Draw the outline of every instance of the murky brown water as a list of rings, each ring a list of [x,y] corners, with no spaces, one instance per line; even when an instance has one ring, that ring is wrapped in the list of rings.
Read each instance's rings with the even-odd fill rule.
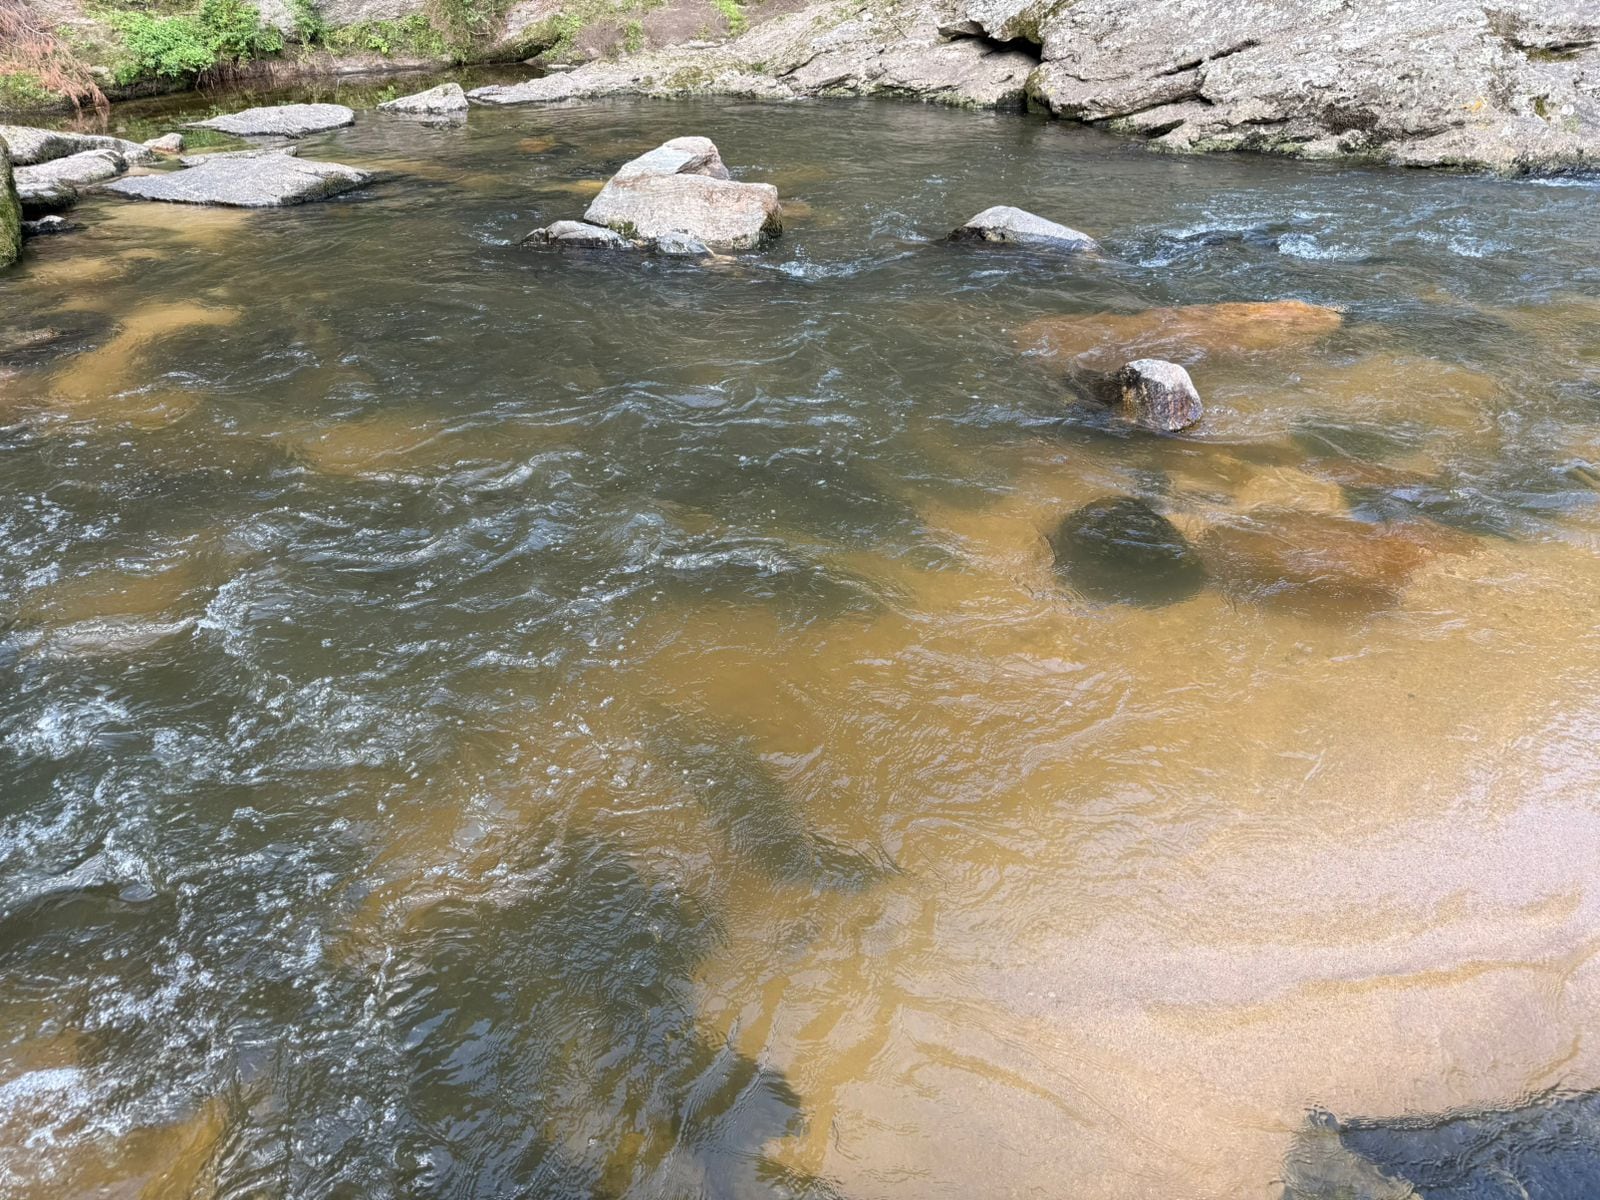
[[[1054,124],[892,105],[616,104],[474,114],[463,129],[363,118],[303,151],[391,173],[349,201],[257,214],[93,201],[0,281],[0,333],[55,328],[62,338],[0,358],[4,789],[0,789],[0,1191],[13,1196],[1279,1197],[1310,1113],[1391,1119],[1597,1088],[1600,651],[1592,601],[1600,581],[1600,237],[1593,189],[1227,159],[1172,159]],[[568,215],[627,157],[680,133],[709,134],[740,177],[774,182],[795,204],[776,248],[722,266],[534,253],[510,243],[533,225]],[[1190,362],[1210,415],[1190,437],[1146,437],[1072,399],[1061,358],[1147,339]],[[1088,503],[1131,496],[1169,521],[1202,565],[1163,591],[1131,561],[1056,564],[1062,520]],[[935,237],[989,203],[1019,203],[1095,233],[1108,254],[1068,263],[937,245]],[[1150,309],[1287,298],[1342,308],[1342,318],[1219,333],[1214,310],[1130,319]]]

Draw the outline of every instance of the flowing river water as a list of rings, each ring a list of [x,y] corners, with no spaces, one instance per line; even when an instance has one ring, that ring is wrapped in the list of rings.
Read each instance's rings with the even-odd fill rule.
[[[12,1197],[343,1197],[1274,1198],[1315,1166],[1329,1128],[1506,1109],[1600,1089],[1600,748],[1600,507],[1600,238],[1595,188],[1232,158],[1174,158],[1060,123],[896,104],[621,101],[497,111],[438,128],[364,111],[355,127],[307,139],[301,153],[384,171],[379,183],[339,201],[256,213],[90,199],[0,282],[0,599],[0,1194]],[[769,251],[710,264],[518,247],[531,227],[575,215],[620,163],[673,135],[710,135],[737,177],[778,185],[787,228]],[[1077,396],[1025,331],[1041,318],[1284,298],[1340,308],[1343,318],[1302,335],[1167,349],[1190,363],[1209,415],[1176,438],[1135,432]],[[1205,561],[1183,588],[1119,593],[1139,567],[1112,556],[1113,585],[1056,562],[1068,513],[1121,497],[1165,516]],[[1068,260],[940,244],[943,232],[991,203],[1016,203],[1095,234],[1105,253]],[[193,98],[117,116],[140,137],[212,108]]]

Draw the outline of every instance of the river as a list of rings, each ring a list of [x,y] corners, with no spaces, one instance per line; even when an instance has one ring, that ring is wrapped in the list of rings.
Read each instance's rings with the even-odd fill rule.
[[[1600,583],[1600,238],[1595,187],[1227,157],[1171,157],[1067,124],[891,103],[615,102],[492,111],[440,128],[364,111],[355,127],[306,139],[300,152],[384,172],[378,183],[341,200],[264,213],[89,199],[0,280],[0,331],[56,330],[54,341],[0,358],[0,1192],[12,1197],[627,1197],[1278,1199],[1327,1124],[1501,1109],[1599,1088],[1600,639],[1591,606]],[[1284,298],[1338,308],[1336,329],[1192,361],[1208,416],[1184,436],[1143,434],[1077,397],[1024,331],[1041,318]],[[786,203],[784,236],[766,251],[709,264],[519,247],[523,233],[581,209],[624,160],[682,133],[713,137],[737,178],[775,183]],[[1083,504],[1132,496],[1209,554],[1203,580],[1167,595],[1107,593],[1057,562],[1052,535]],[[1104,253],[1064,259],[940,243],[965,217],[1007,202],[1092,232]],[[1273,575],[1273,556],[1319,548],[1353,565],[1331,585]],[[138,137],[216,106],[190,97],[114,113]]]

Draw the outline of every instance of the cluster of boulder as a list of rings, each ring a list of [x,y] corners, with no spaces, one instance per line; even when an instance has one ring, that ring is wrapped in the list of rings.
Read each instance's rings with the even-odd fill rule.
[[[781,206],[775,186],[733,181],[716,146],[704,137],[682,137],[673,139],[623,165],[594,198],[580,221],[563,220],[531,232],[524,242],[585,248],[648,249],[673,256],[756,249],[782,233]]]

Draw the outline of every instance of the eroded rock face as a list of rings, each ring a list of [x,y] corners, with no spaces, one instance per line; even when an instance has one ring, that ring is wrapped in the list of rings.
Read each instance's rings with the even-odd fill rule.
[[[190,169],[125,178],[107,185],[106,190],[131,198],[181,203],[238,207],[277,207],[325,199],[362,186],[371,180],[370,173],[340,164],[300,159],[282,152],[250,156],[216,155]]]
[[[1153,309],[1131,314],[1104,313],[1040,318],[1018,330],[1018,343],[1026,350],[1053,358],[1069,369],[1105,373],[1118,371],[1126,363],[1137,358],[1159,358],[1190,365],[1211,357],[1237,356],[1313,343],[1339,329],[1344,317],[1338,310],[1299,301],[1276,301],[1256,303],[1229,303]]]
[[[1139,359],[1125,365],[1118,376],[1120,402],[1125,415],[1142,426],[1160,432],[1176,432],[1194,425],[1202,418],[1204,410],[1201,399],[1187,371],[1177,364],[1157,359]]]
[[[681,46],[630,57],[619,62],[594,62],[577,70],[513,85],[481,88],[469,93],[471,99],[490,104],[536,103],[621,94],[660,96],[713,94],[772,99],[827,95],[891,95],[971,107],[1022,107],[1029,75],[1038,65],[1034,55],[970,37],[951,40],[940,32],[941,16],[931,3],[915,2],[876,7],[842,6],[827,0],[759,24],[743,35],[718,46]]]
[[[21,229],[21,205],[14,186],[12,162],[6,140],[0,139],[0,269],[8,266],[15,261],[20,252],[22,234]]]
[[[1194,594],[1207,583],[1203,561],[1175,525],[1142,500],[1131,497],[1116,497],[1093,501],[1066,517],[1050,539],[1058,572],[1080,593],[1096,601],[1152,606],[1176,602]]]
[[[583,218],[588,225],[605,226],[626,239],[654,247],[666,238],[669,253],[681,244],[695,244],[694,253],[754,249],[781,233],[781,208],[776,187],[731,181],[717,147],[705,137],[676,138],[626,163],[593,200]]]
[[[1093,0],[1081,3],[979,4],[967,12],[986,31],[1025,31],[1042,45],[1044,65],[1031,84],[1032,95],[1056,114],[1152,136],[1162,148],[1182,150],[1258,149],[1316,158],[1355,155],[1403,164],[1475,166],[1507,171],[1577,167],[1600,162],[1600,102],[1592,83],[1600,64],[1600,13],[1589,0],[1513,0],[1489,6],[1470,0],[1238,0]]]
[[[120,153],[106,148],[82,152],[17,169],[15,175],[17,192],[24,207],[30,210],[43,210],[67,207],[77,201],[82,188],[125,174],[128,164]]]
[[[138,143],[108,136],[83,134],[13,125],[0,125],[0,136],[9,146],[14,167],[30,166],[90,151],[108,150],[120,155],[129,165],[152,162],[156,157],[152,150]]]
[[[658,96],[713,94],[776,98],[884,94],[972,106],[1018,107],[1026,97],[1061,117],[1111,126],[1151,138],[1160,149],[1188,151],[1254,149],[1314,158],[1353,156],[1408,165],[1459,165],[1507,171],[1580,169],[1600,164],[1600,12],[1587,0],[1313,0],[1000,0],[912,1],[866,6],[823,1],[765,22],[720,47],[674,47],[471,95],[488,104],[530,103],[627,93]]]
[[[414,115],[439,115],[444,116],[465,114],[469,107],[466,94],[458,83],[449,82],[422,92],[380,103],[378,107],[383,111]]]
[[[611,249],[626,250],[635,248],[634,243],[620,234],[604,227],[571,220],[562,220],[533,231],[522,239],[524,244],[560,246],[579,249]]]
[[[1098,244],[1086,234],[1015,207],[1007,206],[994,206],[975,215],[949,235],[950,241],[999,243],[1065,251],[1090,251],[1098,249]]]
[[[356,116],[351,108],[336,104],[292,104],[280,106],[259,107],[202,121],[189,123],[187,127],[209,129],[241,136],[267,136],[298,137],[353,124]]]
[[[159,153],[172,154],[180,154],[184,148],[184,140],[181,134],[175,132],[147,140],[142,145]]]

